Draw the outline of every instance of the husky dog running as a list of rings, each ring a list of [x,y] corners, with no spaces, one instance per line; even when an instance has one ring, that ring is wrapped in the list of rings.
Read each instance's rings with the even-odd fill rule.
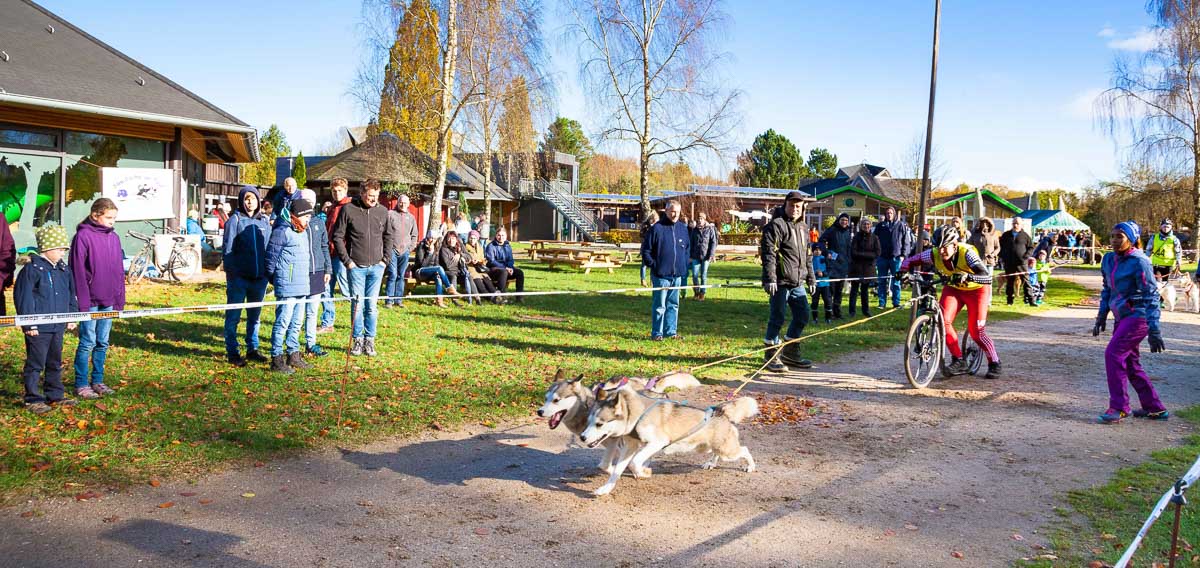
[[[1177,300],[1182,298],[1184,309],[1187,309],[1194,313],[1200,313],[1200,285],[1197,284],[1197,277],[1200,273],[1200,271],[1189,275],[1185,273],[1181,275],[1179,279],[1171,284],[1177,293],[1178,297],[1173,299],[1170,303],[1171,311],[1173,311]]]
[[[684,405],[670,400],[647,397],[627,385],[614,391],[602,391],[587,418],[587,425],[579,437],[589,448],[618,438],[623,444],[621,455],[611,469],[608,481],[592,493],[598,496],[610,494],[626,467],[632,466],[635,478],[650,477],[651,470],[643,466],[650,458],[661,451],[672,454],[694,451],[700,453],[714,453],[714,457],[701,467],[713,469],[720,460],[733,461],[745,458],[747,472],[754,472],[756,465],[748,449],[740,444],[738,431],[734,425],[759,413],[757,402],[751,397],[742,397],[705,410]]]
[[[567,379],[562,369],[558,369],[545,395],[545,403],[537,412],[538,416],[550,418],[548,424],[552,430],[562,424],[577,437],[587,426],[589,412],[596,400],[596,393],[606,389],[617,388],[622,382],[640,390],[662,393],[671,388],[683,390],[700,386],[699,381],[691,374],[680,372],[671,372],[651,379],[637,378],[614,378],[590,387],[582,386],[582,373],[573,379]],[[606,451],[598,467],[607,473],[612,472],[612,463],[620,449],[621,441],[616,438],[604,443]]]

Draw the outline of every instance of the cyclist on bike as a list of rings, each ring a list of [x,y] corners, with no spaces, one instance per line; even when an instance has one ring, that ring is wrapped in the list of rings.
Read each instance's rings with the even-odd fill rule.
[[[989,360],[986,378],[995,380],[1001,376],[1001,365],[994,344],[985,331],[988,308],[990,304],[992,279],[988,267],[974,247],[961,241],[961,234],[952,226],[944,226],[934,231],[932,241],[933,248],[905,259],[901,266],[901,272],[926,266],[932,266],[934,270],[948,281],[939,300],[945,319],[946,344],[954,358],[948,369],[951,375],[963,375],[969,372],[953,325],[959,312],[965,305],[968,315],[968,332]]]

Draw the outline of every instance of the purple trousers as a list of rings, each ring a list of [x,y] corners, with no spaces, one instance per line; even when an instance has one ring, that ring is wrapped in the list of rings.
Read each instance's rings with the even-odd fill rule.
[[[1154,412],[1165,410],[1149,378],[1140,365],[1139,345],[1148,334],[1148,326],[1145,318],[1127,317],[1117,322],[1112,338],[1105,351],[1105,362],[1110,398],[1109,409],[1131,413],[1130,401],[1127,391],[1126,382],[1131,383],[1138,396],[1142,408],[1147,411]]]

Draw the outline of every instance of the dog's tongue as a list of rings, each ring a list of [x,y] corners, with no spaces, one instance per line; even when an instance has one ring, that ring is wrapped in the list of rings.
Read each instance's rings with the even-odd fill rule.
[[[565,415],[566,411],[567,410],[563,410],[556,413],[550,417],[549,422],[549,428],[554,429],[560,424]]]

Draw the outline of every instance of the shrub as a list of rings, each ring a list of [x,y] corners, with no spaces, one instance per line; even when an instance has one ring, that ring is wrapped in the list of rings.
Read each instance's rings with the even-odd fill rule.
[[[606,242],[616,244],[640,243],[640,234],[638,230],[620,229],[605,231],[597,235]]]

